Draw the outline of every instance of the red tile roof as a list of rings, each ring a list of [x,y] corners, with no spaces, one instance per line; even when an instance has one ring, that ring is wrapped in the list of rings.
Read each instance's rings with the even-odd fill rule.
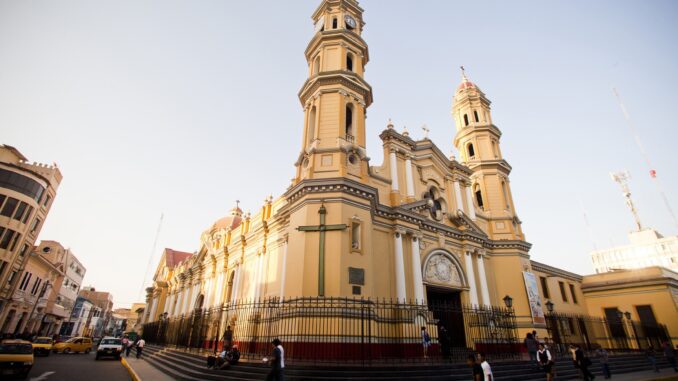
[[[182,262],[193,255],[192,253],[177,251],[169,248],[165,248],[165,254],[166,266],[170,268],[174,268],[175,267]]]

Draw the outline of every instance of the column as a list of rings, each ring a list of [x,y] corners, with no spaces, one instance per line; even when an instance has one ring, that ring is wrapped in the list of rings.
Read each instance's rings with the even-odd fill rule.
[[[412,254],[411,256],[413,276],[413,286],[415,303],[424,303],[424,288],[422,276],[420,253],[419,237],[415,236],[412,236]]]
[[[397,162],[396,153],[395,149],[391,149],[389,157],[390,157],[390,170],[392,183],[391,188],[392,188],[392,192],[398,192],[399,188],[398,179],[397,166]]]
[[[403,253],[402,238],[403,231],[397,230],[394,235],[395,251],[395,273],[396,293],[397,303],[405,302],[406,298],[405,278],[404,267]]]
[[[467,199],[467,203],[469,212],[469,215],[472,220],[476,219],[475,209],[473,201],[473,197],[471,187],[472,186],[468,185],[464,188],[466,188]]]
[[[212,288],[214,281],[214,277],[212,276],[204,282],[205,287],[204,290],[204,300],[203,307],[207,308],[211,307],[211,299],[210,299],[212,295]]]
[[[239,293],[240,270],[240,266],[236,264],[236,267],[234,271],[235,273],[233,281],[233,288],[231,298],[231,303],[235,303],[237,299],[238,291]]]
[[[256,301],[257,300],[261,297],[261,289],[263,261],[263,253],[258,254],[258,255],[256,267],[257,266],[256,272],[255,283],[254,297]]]
[[[483,300],[483,304],[488,307],[491,305],[490,300],[489,293],[484,265],[484,261],[483,254],[478,254],[477,259],[477,263],[481,289],[481,293]]]
[[[478,298],[476,289],[475,276],[472,261],[472,257],[471,252],[467,251],[465,255],[465,264],[468,284],[469,286],[470,303],[473,307],[478,305]]]
[[[216,299],[215,297],[214,305],[219,306],[223,303],[223,299],[224,281],[225,274],[224,271],[220,271],[217,278],[217,282]]]
[[[414,182],[412,168],[411,157],[408,155],[406,159],[405,166],[406,174],[407,196],[410,199],[414,199],[415,196],[414,191]]]
[[[181,314],[181,308],[183,300],[182,299],[182,291],[175,291],[175,297],[177,300],[174,307],[173,307],[171,312],[170,313],[171,316],[177,316]]]
[[[460,185],[458,179],[454,179],[453,184],[455,193],[457,209],[462,211],[464,210]]]
[[[286,266],[288,250],[288,244],[287,240],[286,240],[283,245],[282,264],[281,274],[280,289],[280,301],[282,302],[284,298],[285,284],[286,270]]]
[[[150,320],[153,321],[157,321],[158,319],[157,315],[156,314],[157,311],[156,311],[158,299],[158,297],[154,297],[152,302],[150,316]]]

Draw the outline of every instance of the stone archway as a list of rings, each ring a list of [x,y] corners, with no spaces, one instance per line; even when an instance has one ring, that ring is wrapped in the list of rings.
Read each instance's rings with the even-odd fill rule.
[[[452,289],[460,291],[466,288],[468,284],[465,274],[462,269],[461,264],[455,256],[446,251],[441,249],[437,249],[428,254],[423,267],[423,278],[425,284],[444,288]]]

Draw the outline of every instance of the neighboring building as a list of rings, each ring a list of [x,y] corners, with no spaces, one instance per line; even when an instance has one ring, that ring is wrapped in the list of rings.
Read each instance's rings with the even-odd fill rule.
[[[145,303],[133,303],[126,316],[127,322],[127,327],[126,332],[132,331],[140,333],[142,328],[140,319],[139,318],[139,310],[144,310]]]
[[[171,249],[165,248],[161,257],[159,266],[154,277],[158,282],[162,282],[162,279],[171,279],[177,267],[193,255],[192,253],[184,252]],[[150,288],[151,294],[147,295],[146,306],[144,309],[145,314],[142,323],[158,320],[158,316],[168,311],[165,305],[165,301],[167,297],[167,287]],[[167,283],[157,283],[160,284],[165,284]]]
[[[76,301],[69,320],[63,324],[60,331],[60,335],[69,336],[84,336],[90,331],[89,326],[89,321],[92,311],[95,307],[93,303],[84,297],[78,297]]]
[[[113,310],[113,296],[108,292],[97,291],[92,287],[85,287],[80,291],[79,296],[89,300],[101,310],[96,313],[92,314],[91,318],[94,323],[89,324],[93,326],[92,337],[100,337],[106,334],[110,334]]]
[[[610,271],[629,269],[638,269],[647,267],[658,266],[664,267],[678,272],[678,236],[664,237],[653,229],[642,229],[644,230],[629,232],[630,245],[619,246],[611,248],[594,251],[591,253],[591,257],[594,269],[596,273],[602,273]]]
[[[16,148],[6,145],[0,145],[0,327],[4,333],[11,326],[22,328],[24,323],[17,325],[18,319],[26,319],[30,313],[26,299],[22,299],[25,293],[13,294],[23,278],[27,260],[51,207],[63,175],[56,166],[29,162]]]

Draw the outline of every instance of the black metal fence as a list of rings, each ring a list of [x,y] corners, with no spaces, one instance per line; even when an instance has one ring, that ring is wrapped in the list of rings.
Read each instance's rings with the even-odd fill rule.
[[[286,362],[335,362],[359,364],[395,361],[460,361],[472,351],[482,351],[494,358],[517,358],[521,349],[517,337],[515,314],[511,309],[494,307],[488,308],[476,308],[455,304],[438,304],[429,306],[413,303],[406,304],[383,300],[340,298],[297,298],[281,300],[275,298],[258,301],[239,302],[210,309],[195,310],[191,315],[164,319],[144,325],[143,336],[148,342],[190,349],[216,351],[229,344],[237,344],[244,358],[259,359],[270,354],[272,339],[279,338],[285,345]],[[426,327],[431,339],[424,358],[422,327]]]
[[[646,350],[651,344],[656,350],[665,341],[670,341],[667,328],[664,324],[644,324],[640,322],[622,318],[612,320],[599,317],[580,315],[556,313],[546,314],[547,329],[550,335],[547,339],[557,354],[568,355],[567,348],[569,344],[576,344],[585,350],[592,351],[601,347],[615,351],[637,351]]]

